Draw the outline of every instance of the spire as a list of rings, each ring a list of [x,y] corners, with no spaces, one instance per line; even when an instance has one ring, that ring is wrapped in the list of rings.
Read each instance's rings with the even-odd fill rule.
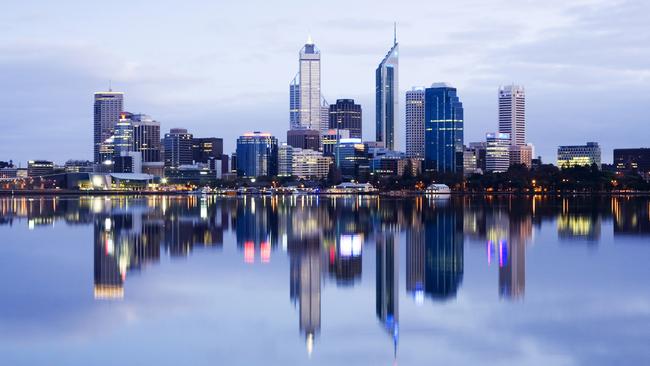
[[[112,81],[113,80],[109,79],[109,92],[112,92]]]
[[[396,34],[396,22],[394,22],[394,45],[398,44],[397,43]]]
[[[308,38],[306,44],[311,45],[315,44],[314,43],[312,38],[311,35],[308,35]]]

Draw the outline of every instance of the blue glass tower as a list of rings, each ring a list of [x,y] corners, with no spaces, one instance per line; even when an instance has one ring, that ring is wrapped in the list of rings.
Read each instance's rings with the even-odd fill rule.
[[[268,133],[253,132],[242,135],[237,141],[236,155],[237,157],[237,172],[238,176],[248,177],[269,176],[274,176],[278,174],[278,146],[277,139]]]
[[[463,132],[464,128],[463,107],[456,89],[444,83],[436,83],[425,90],[425,171],[432,171],[450,173],[463,173]]]

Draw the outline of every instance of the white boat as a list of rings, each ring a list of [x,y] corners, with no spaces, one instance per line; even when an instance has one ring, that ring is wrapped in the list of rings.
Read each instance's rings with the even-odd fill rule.
[[[425,191],[426,194],[449,194],[452,192],[451,191],[450,187],[444,184],[435,184],[435,183],[428,186]]]

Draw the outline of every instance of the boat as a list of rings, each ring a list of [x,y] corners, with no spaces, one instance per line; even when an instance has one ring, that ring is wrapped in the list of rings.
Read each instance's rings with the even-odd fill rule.
[[[444,184],[437,184],[435,183],[428,186],[425,191],[426,194],[449,194],[452,192],[451,191],[450,187]]]

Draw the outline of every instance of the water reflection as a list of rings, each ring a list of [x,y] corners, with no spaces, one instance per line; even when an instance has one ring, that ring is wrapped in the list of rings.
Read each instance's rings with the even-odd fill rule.
[[[0,198],[0,225],[26,225],[31,231],[63,222],[67,225],[92,225],[94,248],[93,297],[99,301],[115,301],[130,296],[125,291],[125,284],[134,272],[146,272],[147,267],[158,264],[163,257],[180,258],[189,256],[198,248],[220,252],[228,242],[226,235],[233,235],[241,263],[254,266],[270,265],[276,258],[287,258],[289,278],[289,300],[297,309],[299,329],[308,353],[312,352],[321,332],[323,287],[331,283],[337,287],[352,289],[363,281],[364,255],[375,255],[368,271],[374,271],[375,313],[380,326],[390,339],[396,357],[400,331],[400,281],[405,281],[403,290],[411,301],[420,306],[434,306],[455,301],[462,292],[466,270],[465,251],[476,245],[484,254],[483,265],[499,273],[493,282],[495,295],[506,301],[523,301],[526,293],[536,290],[526,288],[527,253],[531,250],[535,229],[548,221],[557,232],[557,239],[564,243],[586,243],[595,251],[604,233],[603,228],[607,226],[614,236],[650,236],[650,199],[646,197],[542,197],[476,196],[443,198],[429,197],[401,200],[360,197],[329,198],[305,196],[235,198],[152,196],[152,197]],[[400,279],[400,265],[404,265],[404,280]]]

